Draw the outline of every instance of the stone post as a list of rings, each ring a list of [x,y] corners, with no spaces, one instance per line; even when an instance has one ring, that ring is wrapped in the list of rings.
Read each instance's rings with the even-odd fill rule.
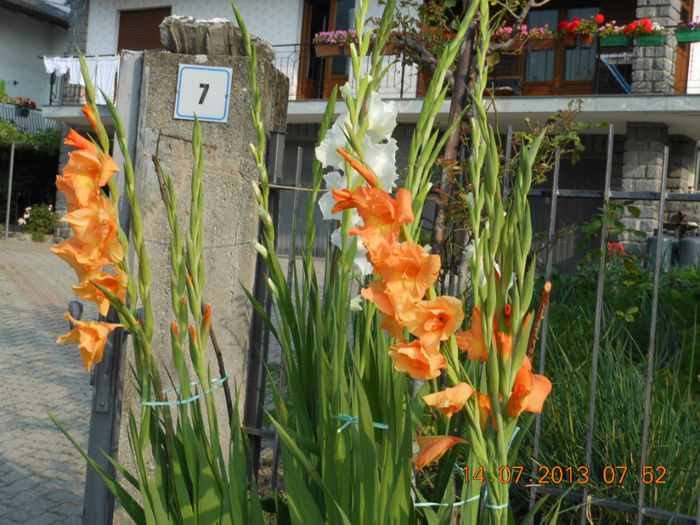
[[[256,253],[250,243],[258,237],[258,205],[251,185],[259,176],[248,144],[257,142],[249,108],[252,98],[247,69],[248,58],[242,55],[238,30],[232,22],[199,20],[170,17],[161,26],[161,39],[167,52],[144,52],[140,95],[130,92],[139,108],[137,139],[134,155],[137,190],[143,217],[143,231],[151,267],[151,294],[154,328],[152,351],[163,378],[177,378],[171,356],[170,325],[174,319],[171,306],[170,231],[161,189],[152,159],[156,155],[175,185],[178,202],[178,218],[184,236],[188,230],[193,155],[191,142],[194,121],[174,118],[178,81],[178,69],[180,64],[232,68],[228,105],[228,122],[201,122],[204,154],[203,197],[204,202],[203,239],[205,278],[204,300],[212,307],[212,325],[221,349],[234,402],[237,390],[243,403],[249,354],[260,349],[252,349],[249,341],[252,307],[244,292],[244,287],[252,291],[256,272]],[[256,40],[258,51],[258,80],[261,86],[262,113],[266,131],[284,130],[288,96],[288,81],[272,64],[273,53],[270,45]],[[135,469],[128,441],[128,417],[123,412],[119,442],[119,462],[134,473]],[[215,390],[222,445],[226,450],[228,440],[228,417],[222,387]],[[134,387],[131,373],[127,372],[123,387],[124,410],[140,411],[140,400]],[[214,379],[221,375],[210,341],[205,355]],[[127,360],[133,360],[132,349],[128,349]],[[190,370],[191,380],[196,381],[196,375]],[[135,260],[131,267],[137,272]]]
[[[632,67],[632,93],[637,94],[669,94],[673,93],[675,62],[676,37],[673,31],[677,25],[680,18],[680,0],[637,0],[636,19],[647,18],[667,30],[666,42],[664,46],[635,46]]]

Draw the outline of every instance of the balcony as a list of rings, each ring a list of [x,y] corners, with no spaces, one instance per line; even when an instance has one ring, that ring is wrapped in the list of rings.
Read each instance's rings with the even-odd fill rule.
[[[499,113],[499,126],[514,124],[517,130],[522,128],[524,112],[534,121],[543,120],[560,110],[566,110],[570,101],[579,98],[583,100],[583,111],[578,120],[592,124],[603,122],[615,122],[617,133],[624,133],[626,121],[664,122],[668,124],[670,133],[677,133],[700,139],[700,96],[685,94],[685,88],[677,95],[629,94],[632,72],[632,64],[637,52],[634,47],[611,48],[558,48],[548,51],[528,51],[527,46],[520,54],[503,54],[490,77],[490,92],[495,95],[494,109]],[[290,80],[288,118],[288,124],[319,123],[325,109],[325,101],[334,85],[342,85],[352,77],[349,57],[317,58],[312,44],[275,45],[275,66],[287,76]],[[406,64],[398,57],[386,57],[393,62],[379,88],[380,97],[397,100],[400,122],[411,123],[417,120],[427,80],[414,65]],[[88,124],[79,109],[84,103],[84,87],[67,83],[65,77],[52,77],[51,106],[44,106],[45,116],[77,126]],[[445,123],[449,110],[448,99],[438,114],[438,123]],[[100,110],[107,126],[111,125],[111,116],[104,105]],[[340,100],[336,111],[343,111],[344,103]]]
[[[56,129],[60,127],[59,122],[42,117],[42,111],[38,109],[20,108],[11,104],[0,104],[0,121],[8,122],[14,124],[21,133],[35,133],[40,130],[47,129]]]

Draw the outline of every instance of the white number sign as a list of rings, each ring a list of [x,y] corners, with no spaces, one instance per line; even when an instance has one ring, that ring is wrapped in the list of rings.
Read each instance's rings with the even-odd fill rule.
[[[183,119],[194,120],[195,114],[200,121],[227,122],[232,69],[223,67],[210,67],[194,65],[180,64],[179,69],[174,116],[175,119]]]

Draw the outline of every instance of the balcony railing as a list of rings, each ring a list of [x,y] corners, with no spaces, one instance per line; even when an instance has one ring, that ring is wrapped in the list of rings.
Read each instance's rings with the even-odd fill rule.
[[[0,104],[0,120],[12,123],[16,126],[18,130],[24,133],[35,133],[40,130],[44,129],[59,128],[61,124],[52,120],[43,118],[42,113],[40,109],[21,108],[11,104]]]
[[[287,76],[290,82],[289,95],[290,100],[326,98],[322,94],[330,92],[331,84],[344,83],[345,79],[352,80],[352,69],[349,55],[331,58],[317,58],[312,44],[286,44],[273,46],[276,54],[275,65],[279,70]],[[414,66],[403,64],[397,60],[390,68],[379,87],[379,95],[385,98],[416,98],[419,81],[418,69]],[[315,86],[311,89],[300,89],[299,83],[302,78],[310,79]],[[386,57],[387,63],[396,57]],[[331,67],[331,71],[324,70]],[[304,74],[303,78],[300,72]]]

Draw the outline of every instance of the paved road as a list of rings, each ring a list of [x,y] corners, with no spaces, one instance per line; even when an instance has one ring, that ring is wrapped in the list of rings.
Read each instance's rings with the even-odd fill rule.
[[[63,318],[68,302],[74,298],[71,286],[77,284],[75,274],[69,266],[48,251],[51,245],[26,241],[0,240],[0,387],[0,523],[45,524],[57,523],[66,524],[80,523],[86,466],[84,459],[49,419],[46,409],[66,426],[83,446],[87,444],[92,388],[77,347],[73,345],[56,345],[56,336],[67,332],[67,321]],[[96,309],[86,307],[83,319],[96,318]]]

